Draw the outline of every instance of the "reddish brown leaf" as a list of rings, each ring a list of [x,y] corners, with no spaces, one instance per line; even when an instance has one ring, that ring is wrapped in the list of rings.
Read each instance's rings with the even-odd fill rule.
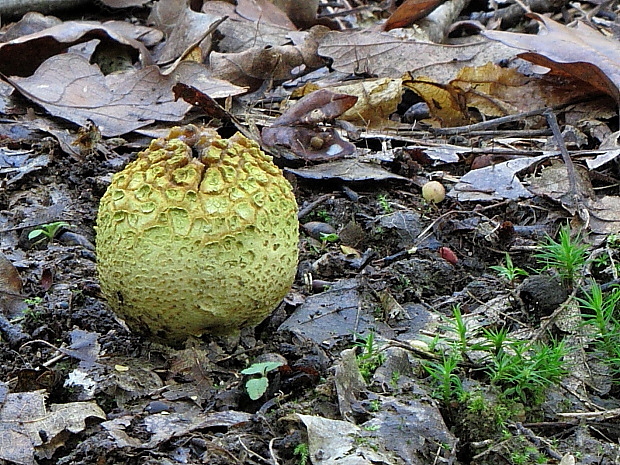
[[[554,71],[570,75],[577,79],[587,82],[596,89],[612,96],[620,103],[620,63],[618,59],[620,55],[620,43],[616,40],[608,38],[586,24],[578,22],[576,28],[570,28],[539,14],[532,13],[527,15],[540,22],[541,26],[538,35],[521,34],[498,31],[487,31],[483,33],[491,39],[500,41],[509,46],[528,51],[517,55],[536,64],[550,68]]]
[[[182,83],[177,83],[172,89],[174,95],[175,101],[182,99],[192,105],[197,106],[207,115],[213,118],[217,118],[227,120],[231,120],[231,115],[212,98],[195,88]]]
[[[440,256],[445,260],[455,266],[458,262],[458,258],[456,255],[450,248],[446,247],[441,247],[439,250]]]
[[[411,25],[416,21],[428,15],[445,0],[405,0],[392,14],[388,19],[384,25],[384,30],[387,31],[397,28],[407,27]]]
[[[12,263],[4,254],[0,252],[0,312],[10,317],[17,315],[25,308],[21,295],[22,287],[22,282],[18,272]]]
[[[333,120],[352,107],[358,101],[357,97],[344,94],[337,94],[325,89],[320,89],[302,98],[291,107],[285,111],[282,115],[273,122],[273,126],[282,126],[298,124],[314,125],[318,123]]]

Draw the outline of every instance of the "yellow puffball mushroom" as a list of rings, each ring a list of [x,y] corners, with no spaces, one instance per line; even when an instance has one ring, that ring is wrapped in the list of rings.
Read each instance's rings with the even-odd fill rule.
[[[428,202],[434,203],[438,203],[442,202],[445,198],[446,194],[445,189],[443,185],[437,181],[430,181],[425,184],[422,188],[422,195],[424,199]]]
[[[298,233],[297,205],[290,185],[268,155],[264,154],[256,143],[239,134],[224,140],[213,129],[200,129],[190,125],[173,128],[167,137],[153,140],[148,148],[123,170],[115,175],[100,202],[96,230],[97,268],[103,294],[112,308],[136,332],[167,342],[179,342],[192,335],[210,331],[220,333],[234,332],[239,328],[258,324],[269,315],[290,289],[296,272]]]

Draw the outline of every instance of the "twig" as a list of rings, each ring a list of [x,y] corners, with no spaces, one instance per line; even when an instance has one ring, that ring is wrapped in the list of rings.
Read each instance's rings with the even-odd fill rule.
[[[273,448],[273,444],[276,439],[279,439],[277,438],[272,438],[269,443],[269,449],[272,460],[274,464],[275,465],[279,465],[279,463],[277,459],[277,457]]]
[[[471,131],[485,129],[494,128],[501,124],[523,120],[525,118],[544,114],[547,110],[546,108],[542,108],[518,114],[501,117],[473,124],[463,126],[447,128],[439,128],[433,129],[430,131],[437,135],[454,135],[462,133],[470,133]]]
[[[564,142],[555,114],[551,108],[547,108],[544,113],[545,116],[560,150],[563,160],[567,169],[568,180],[569,184],[569,191],[561,197],[567,201],[562,203],[567,210],[574,208],[573,215],[576,211],[584,224],[584,228],[587,228],[589,224],[589,212],[585,206],[582,194],[578,191],[576,174],[573,162]]]

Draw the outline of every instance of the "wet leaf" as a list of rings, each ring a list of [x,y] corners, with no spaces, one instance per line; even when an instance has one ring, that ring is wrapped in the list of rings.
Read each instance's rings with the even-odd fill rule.
[[[343,94],[336,94],[323,88],[305,96],[288,109],[268,127],[263,128],[261,135],[264,144],[268,147],[282,147],[288,150],[298,157],[310,161],[325,161],[337,159],[352,154],[355,150],[355,146],[349,142],[342,139],[334,128],[316,127],[319,123],[331,121],[353,106],[357,100],[357,97]]]
[[[311,93],[302,98],[284,112],[272,123],[272,127],[294,125],[314,125],[332,120],[336,118],[355,105],[358,99],[357,97],[340,93],[335,93],[325,89],[321,89]]]

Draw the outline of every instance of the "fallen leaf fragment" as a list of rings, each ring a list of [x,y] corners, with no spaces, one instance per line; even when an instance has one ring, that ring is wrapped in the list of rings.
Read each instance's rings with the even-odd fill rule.
[[[236,85],[257,88],[265,79],[272,79],[277,81],[293,79],[325,65],[325,61],[317,54],[319,42],[328,31],[326,27],[316,26],[306,33],[302,42],[291,45],[271,45],[267,47],[255,46],[236,53],[222,53],[212,52],[209,57],[209,65],[213,76],[230,82]]]
[[[538,65],[544,66],[554,71],[568,74],[579,80],[586,81],[596,89],[614,97],[620,104],[620,64],[617,59],[620,54],[620,43],[603,35],[583,22],[577,22],[577,27],[571,28],[566,26],[540,14],[531,13],[527,15],[540,22],[541,26],[537,35],[513,33],[502,31],[486,31],[482,33],[488,38],[499,41],[509,46],[528,51],[517,55]]]
[[[516,175],[531,166],[558,153],[549,153],[534,157],[525,157],[470,171],[464,175],[447,195],[461,201],[486,201],[510,199],[529,198],[533,195],[521,182]]]
[[[357,160],[347,159],[309,167],[296,169],[292,168],[288,168],[285,170],[306,179],[324,180],[331,179],[336,179],[344,181],[371,181],[398,180],[409,181],[408,178],[392,173],[378,165],[370,163],[364,163]]]
[[[51,458],[55,450],[63,445],[64,441],[61,434],[65,431],[75,434],[83,430],[86,426],[85,422],[87,418],[107,419],[105,414],[94,402],[76,402],[64,404],[51,404],[49,411],[46,407],[43,391],[30,391],[32,392],[9,393],[0,409],[0,458],[12,462],[25,465],[35,464],[35,455],[47,458]]]
[[[10,260],[0,251],[0,312],[10,318],[17,316],[27,307],[23,300],[22,291],[22,280],[17,270]]]
[[[464,93],[459,89],[446,83],[446,85],[431,81],[425,78],[414,79],[408,72],[404,78],[403,85],[416,93],[426,102],[432,116],[440,122],[442,127],[451,127],[465,125],[470,123],[467,110],[467,104]]]

